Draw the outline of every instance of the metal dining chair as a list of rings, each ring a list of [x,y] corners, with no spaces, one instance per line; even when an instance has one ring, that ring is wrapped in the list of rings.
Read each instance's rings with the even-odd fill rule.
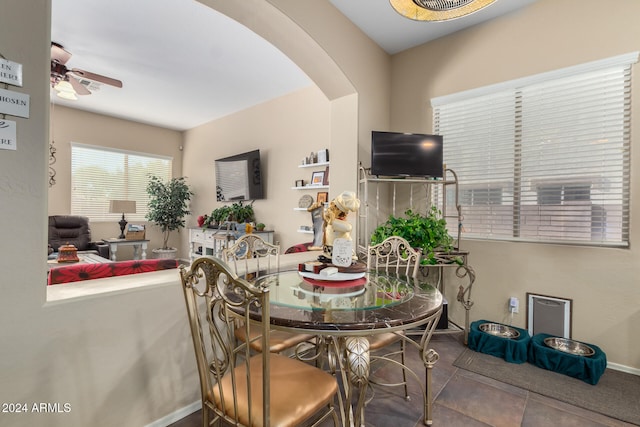
[[[264,348],[269,345],[270,332],[269,288],[257,287],[233,273],[230,267],[220,260],[210,257],[203,257],[195,260],[188,270],[184,265],[179,268],[198,369],[201,390],[203,426],[209,426],[220,421],[237,426],[259,427],[280,426],[297,426],[311,419],[315,420],[312,426],[317,426],[331,416],[335,427],[340,423],[333,403],[339,388],[337,382],[333,376],[313,366],[292,358],[268,352],[253,353],[248,344],[234,339],[234,331],[240,324],[246,336],[252,336],[252,329],[256,329]]]
[[[404,276],[412,280],[417,280],[421,255],[420,251],[412,248],[408,241],[401,237],[397,236],[391,236],[377,245],[369,246],[367,250],[367,269],[372,270],[379,271],[397,276]],[[404,332],[389,332],[368,337],[371,352],[379,351],[392,345],[400,341],[400,351],[395,351],[391,353],[387,353],[385,357],[394,356],[392,355],[400,353],[402,368],[402,379],[402,383],[386,384],[378,382],[374,379],[369,380],[371,384],[391,386],[404,386],[405,399],[409,400],[409,396],[405,364],[405,358],[406,344],[403,338]]]
[[[279,272],[279,261],[280,247],[264,241],[260,236],[253,234],[245,234],[236,240],[233,244],[222,251],[222,257],[224,261],[232,265],[235,273],[240,274],[245,280],[254,281],[262,275]],[[313,335],[293,333],[275,330],[270,333],[269,352],[280,353],[297,346],[302,343],[311,341],[315,338]],[[237,328],[236,337],[243,341],[249,341],[252,348],[256,351],[262,351],[263,347],[257,331],[247,340],[243,328]]]

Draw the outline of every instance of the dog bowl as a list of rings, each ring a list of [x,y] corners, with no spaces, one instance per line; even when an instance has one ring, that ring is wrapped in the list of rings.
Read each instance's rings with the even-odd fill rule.
[[[588,357],[594,355],[595,353],[594,349],[585,344],[572,340],[564,338],[558,337],[551,337],[544,339],[544,344],[551,348],[562,352],[580,356]]]
[[[515,329],[505,325],[494,323],[484,323],[479,326],[480,330],[486,333],[497,336],[505,338],[518,338],[521,334]]]

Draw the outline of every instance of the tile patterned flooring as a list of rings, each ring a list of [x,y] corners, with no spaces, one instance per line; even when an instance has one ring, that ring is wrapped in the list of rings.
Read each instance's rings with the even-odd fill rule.
[[[633,425],[552,399],[457,368],[452,364],[464,349],[461,334],[443,334],[432,337],[431,346],[439,353],[440,359],[433,370],[433,396],[435,400],[433,414],[433,425],[451,427],[478,427],[482,426],[511,427],[519,426],[528,427],[574,426],[587,427],[599,427],[603,426],[616,427]],[[411,401],[405,401],[400,393],[400,388],[382,390],[377,387],[374,399],[366,406],[365,417],[366,427],[422,427],[422,398],[416,386],[410,388]],[[169,426],[173,427],[194,427],[201,426],[201,411],[198,411]],[[408,349],[408,363],[419,374],[425,371],[419,369],[421,364],[415,351]],[[392,377],[400,372],[397,368],[389,366],[378,369],[375,375],[383,377]],[[322,427],[334,425],[330,422],[324,422]]]

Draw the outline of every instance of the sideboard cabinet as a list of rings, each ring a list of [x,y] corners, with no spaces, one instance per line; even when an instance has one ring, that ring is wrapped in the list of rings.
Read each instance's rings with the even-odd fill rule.
[[[223,229],[217,229],[189,228],[189,254],[192,261],[197,257],[203,255],[220,256],[222,250],[231,244],[245,232]],[[252,231],[257,235],[267,242],[273,244],[274,240],[274,230]]]

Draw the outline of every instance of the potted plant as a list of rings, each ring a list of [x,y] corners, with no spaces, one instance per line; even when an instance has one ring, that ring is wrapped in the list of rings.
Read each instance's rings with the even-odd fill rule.
[[[265,224],[263,223],[257,223],[256,226],[256,230],[259,231],[263,231],[265,228]]]
[[[446,221],[442,218],[441,213],[435,206],[432,206],[425,216],[422,215],[409,209],[405,213],[405,217],[394,217],[392,214],[387,221],[376,228],[371,237],[371,244],[376,244],[380,243],[390,236],[400,236],[407,240],[413,247],[422,251],[423,255],[421,262],[423,264],[435,264],[439,261],[436,256],[437,253],[451,253],[454,249],[454,239],[449,235],[446,225]],[[460,263],[462,260],[455,257],[450,261]]]
[[[187,203],[193,194],[184,177],[171,178],[168,182],[163,182],[158,176],[150,176],[146,191],[150,198],[146,218],[160,228],[163,234],[163,244],[162,248],[152,250],[158,258],[174,258],[178,249],[168,247],[168,241],[171,231],[178,230],[185,226],[185,216],[190,214]]]
[[[255,214],[253,208],[252,203],[247,204],[243,204],[243,201],[233,203],[230,207],[230,219],[238,223],[242,223],[251,222],[255,220]]]

